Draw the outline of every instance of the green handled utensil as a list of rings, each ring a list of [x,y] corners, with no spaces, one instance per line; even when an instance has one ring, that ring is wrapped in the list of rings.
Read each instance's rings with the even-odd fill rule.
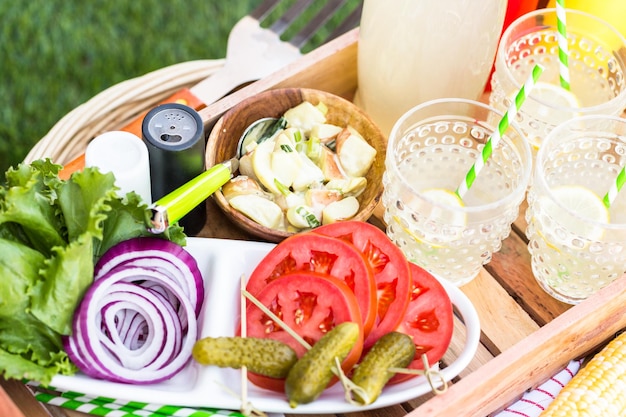
[[[157,234],[165,231],[169,225],[179,220],[208,197],[229,181],[233,174],[238,168],[238,159],[234,158],[216,165],[212,167],[188,182],[158,200],[150,206],[151,216],[149,222],[149,230],[153,233]]]
[[[223,162],[204,170],[205,138],[203,121],[197,111],[181,103],[165,103],[155,107],[148,112],[142,121],[142,137],[148,149],[150,166],[150,178],[153,197],[156,201],[149,207],[147,223],[149,231],[156,234],[164,232],[169,225],[184,219],[187,224],[180,223],[182,227],[199,230],[206,220],[205,212],[198,207],[208,197],[229,181],[239,165],[236,158]]]

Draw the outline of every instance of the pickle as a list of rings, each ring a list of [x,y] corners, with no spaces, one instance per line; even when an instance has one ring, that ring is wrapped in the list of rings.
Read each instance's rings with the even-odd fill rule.
[[[379,338],[354,371],[351,379],[353,383],[361,387],[364,391],[363,398],[357,390],[353,394],[356,401],[364,405],[373,403],[380,395],[384,386],[395,373],[390,371],[389,368],[405,368],[413,361],[415,354],[415,346],[411,337],[403,333],[397,332],[390,332]]]
[[[202,365],[234,368],[238,369],[244,366],[252,372],[274,378],[286,378],[290,368],[297,362],[297,356],[294,350],[286,344],[277,340],[266,338],[232,337],[207,337],[197,341],[192,350],[192,355],[195,360]]]
[[[285,392],[291,408],[295,408],[299,404],[306,404],[316,399],[328,385],[334,375],[332,370],[335,365],[335,358],[338,358],[340,363],[346,358],[359,338],[360,330],[358,324],[351,322],[345,322],[336,326],[316,342],[296,363],[288,373],[285,383]]]

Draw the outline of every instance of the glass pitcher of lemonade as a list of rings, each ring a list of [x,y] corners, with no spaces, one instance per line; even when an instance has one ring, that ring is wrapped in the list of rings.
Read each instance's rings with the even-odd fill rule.
[[[358,89],[354,102],[371,115],[384,133],[388,135],[395,121],[413,106],[432,99],[449,97],[478,99],[483,92],[491,70],[507,7],[507,0],[365,0],[362,13],[358,49]]]

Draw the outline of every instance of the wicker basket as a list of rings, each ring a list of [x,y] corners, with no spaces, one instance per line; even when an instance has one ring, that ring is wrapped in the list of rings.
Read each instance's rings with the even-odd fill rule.
[[[153,107],[169,96],[182,88],[189,87],[210,76],[223,66],[224,59],[217,60],[198,60],[175,64],[117,84],[103,91],[67,114],[55,124],[52,128],[30,151],[24,161],[28,163],[43,158],[49,158],[56,163],[65,164],[81,154],[91,139],[104,132],[122,128],[146,111]]]

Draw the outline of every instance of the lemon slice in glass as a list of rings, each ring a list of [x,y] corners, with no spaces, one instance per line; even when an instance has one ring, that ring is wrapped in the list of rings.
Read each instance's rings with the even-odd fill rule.
[[[464,203],[456,193],[447,189],[437,188],[422,190],[422,194],[427,197],[440,203],[452,206],[459,207],[463,207]]]
[[[459,198],[457,194],[446,189],[435,188],[422,191],[422,196],[440,205],[432,208],[429,217],[424,224],[420,226],[419,236],[411,230],[406,223],[397,216],[393,216],[393,220],[416,242],[436,250],[443,247],[443,244],[457,239],[461,236],[463,229],[466,225],[466,217],[465,213],[456,209],[464,207],[463,201]],[[435,252],[429,252],[430,255]]]
[[[454,220],[450,223],[460,226],[465,226],[466,222],[465,213],[457,211],[456,209],[465,207],[465,205],[459,196],[453,191],[447,190],[444,188],[430,188],[430,189],[422,191],[422,195],[425,197],[449,208],[450,214],[446,216]]]
[[[527,100],[524,105],[524,112],[528,114],[534,119],[546,121],[553,125],[557,125],[579,114],[572,109],[580,108],[581,104],[576,95],[558,85],[542,82],[537,82],[530,95],[534,100]],[[530,137],[531,144],[535,149],[539,148],[542,139],[539,137]]]
[[[563,205],[578,215],[574,216],[564,211],[551,200],[546,198],[546,211],[571,233],[590,240],[599,240],[602,236],[604,232],[600,226],[592,223],[609,223],[610,219],[609,211],[602,201],[601,197],[586,187],[574,185],[565,185],[552,188],[553,197]],[[592,222],[582,222],[580,216]]]
[[[576,95],[558,85],[538,81],[530,94],[536,99],[538,99],[556,107],[578,108],[580,107],[580,103]]]
[[[421,191],[423,196],[437,203],[446,207],[445,210],[439,209],[433,210],[433,216],[438,221],[453,226],[465,226],[467,223],[466,214],[462,211],[456,209],[464,208],[464,204],[460,197],[454,192],[446,189],[436,188]]]

